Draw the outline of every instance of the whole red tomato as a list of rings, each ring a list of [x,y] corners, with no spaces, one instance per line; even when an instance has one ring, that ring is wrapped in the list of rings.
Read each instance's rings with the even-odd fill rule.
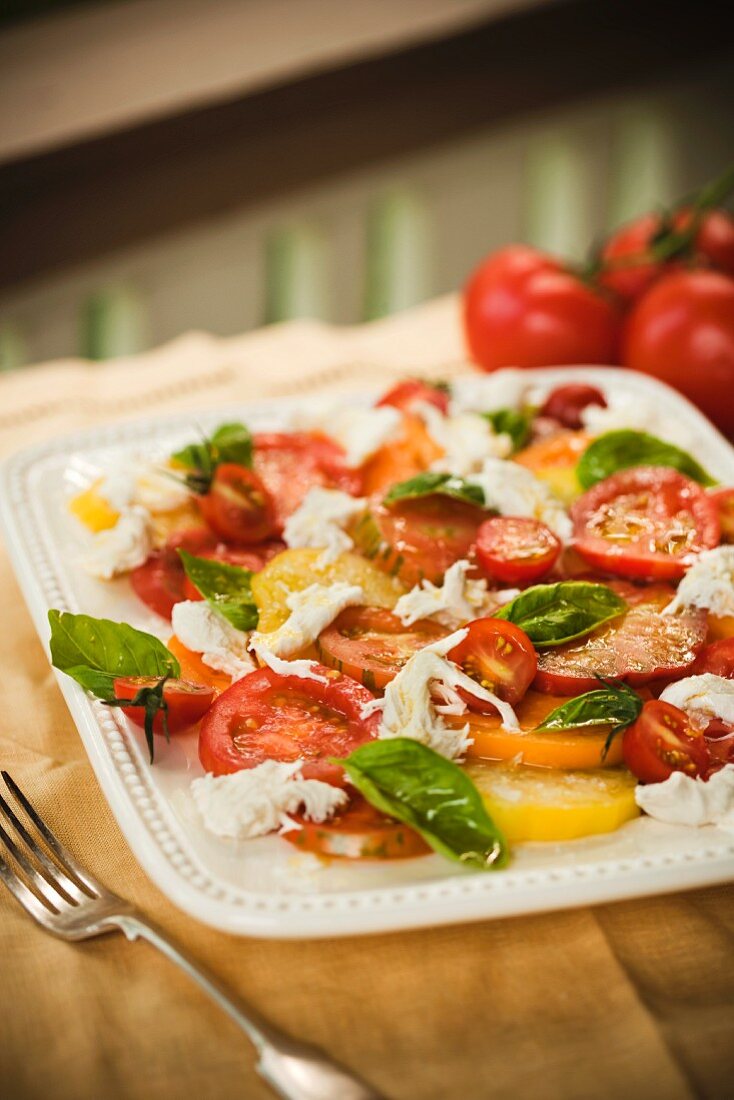
[[[513,245],[496,252],[481,264],[470,277],[464,292],[464,324],[470,353],[480,367],[488,371],[507,366],[526,367],[569,364],[615,363],[619,331],[619,317],[616,308],[601,295],[566,270],[552,257],[526,246]]]
[[[601,257],[604,268],[598,277],[599,284],[612,291],[627,303],[632,304],[663,275],[680,269],[682,259],[694,259],[706,266],[711,266],[734,276],[734,218],[725,210],[713,209],[703,215],[694,238],[687,249],[679,259],[665,261],[652,258],[636,262],[654,248],[653,241],[664,225],[663,215],[656,213],[648,213],[623,226],[609,237],[602,250]],[[680,233],[690,225],[692,211],[689,206],[675,211],[670,218],[670,233]]]
[[[673,273],[664,277],[648,291],[630,313],[623,333],[622,362],[627,366],[654,376],[676,388],[697,405],[725,434],[734,435],[734,280],[718,272],[700,270]]]

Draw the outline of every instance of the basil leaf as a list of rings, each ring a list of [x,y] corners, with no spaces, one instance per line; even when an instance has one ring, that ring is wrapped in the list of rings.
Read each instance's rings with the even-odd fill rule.
[[[481,486],[471,483],[456,475],[428,471],[392,486],[384,498],[384,504],[389,505],[404,501],[438,494],[443,495],[480,507],[485,506],[485,495]]]
[[[611,727],[602,755],[602,763],[605,758],[614,736],[632,725],[637,719],[643,708],[643,701],[637,693],[622,683],[600,679],[605,686],[572,699],[553,710],[535,730],[541,732],[602,725]]]
[[[578,479],[583,488],[587,489],[620,470],[640,466],[659,466],[672,468],[707,487],[717,484],[694,458],[679,448],[644,432],[622,429],[608,432],[594,440],[583,453],[577,467]]]
[[[494,613],[495,617],[508,620],[521,627],[535,645],[544,646],[559,645],[589,633],[605,622],[623,613],[627,608],[627,603],[605,584],[577,581],[564,581],[553,584],[542,584],[531,587]]]
[[[252,572],[235,565],[195,556],[180,548],[179,553],[187,576],[205,599],[225,618],[237,629],[245,631],[253,629],[258,625],[259,613],[253,597],[251,586]]]
[[[205,438],[200,442],[189,445],[171,455],[173,459],[191,472],[187,480],[191,488],[199,492],[207,492],[218,463],[234,463],[250,468],[252,464],[253,441],[249,429],[239,421],[221,425],[209,438]]]
[[[101,698],[112,695],[115,677],[179,677],[180,667],[175,657],[158,638],[125,624],[92,617],[51,610],[48,617],[51,628],[50,646],[53,665],[73,678],[86,689]]]
[[[536,410],[531,407],[526,407],[520,410],[507,407],[482,414],[490,423],[495,432],[509,434],[513,445],[513,452],[522,449],[530,438],[532,426]]]
[[[421,743],[409,738],[396,738],[369,742],[353,751],[347,759],[335,761],[344,767],[351,781],[373,806],[408,825],[420,833],[430,846],[448,858],[478,869],[487,870],[503,866],[507,860],[507,845],[501,833],[493,823],[475,786],[461,768]]]

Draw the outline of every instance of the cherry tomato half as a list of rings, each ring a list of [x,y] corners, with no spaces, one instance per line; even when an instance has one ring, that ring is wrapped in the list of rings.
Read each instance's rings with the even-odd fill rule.
[[[252,470],[234,463],[225,463],[218,466],[208,492],[197,498],[200,511],[208,525],[219,537],[233,543],[252,544],[261,542],[275,534],[277,529],[274,502],[260,477]]]
[[[408,586],[413,586],[425,578],[435,583],[440,583],[445,571],[458,560],[466,558],[475,540],[477,531],[485,515],[479,507],[437,495],[409,501],[389,507],[378,503],[367,511],[354,529],[353,538],[363,553],[384,571],[398,577]]]
[[[481,686],[497,695],[501,699],[511,704],[518,702],[525,694],[537,671],[537,655],[532,643],[523,630],[514,624],[500,619],[482,618],[468,624],[466,637],[447,656]],[[493,713],[495,708],[462,690],[461,694],[471,708],[483,713]]]
[[[672,580],[681,578],[696,552],[717,546],[720,530],[716,505],[699,485],[676,471],[662,467],[635,467],[618,472],[595,485],[572,505],[571,514],[574,524],[575,548],[582,557],[599,570],[635,579]]]
[[[163,698],[167,708],[166,713],[168,731],[173,734],[189,728],[199,722],[212,704],[215,694],[213,687],[178,679],[170,679],[164,684]],[[154,687],[159,682],[154,678],[135,677],[114,679],[114,696],[119,699],[134,699],[141,689]],[[141,706],[121,708],[124,714],[134,723],[142,728],[145,722],[145,708]],[[159,711],[153,720],[153,731],[159,734],[164,733],[163,714]]]
[[[540,415],[556,421],[566,428],[573,430],[577,430],[583,427],[581,412],[590,405],[607,407],[606,399],[599,389],[591,385],[579,383],[575,384],[571,383],[556,387],[549,395],[540,411]]]
[[[707,673],[734,680],[734,636],[715,641],[705,647],[699,654],[691,670],[691,674],[696,675]]]
[[[381,813],[360,795],[355,795],[346,807],[332,818],[321,824],[308,820],[300,814],[290,815],[300,827],[280,834],[298,849],[333,858],[363,859],[377,860],[406,858],[427,854],[432,850],[419,834],[405,825]]]
[[[560,541],[546,525],[530,517],[497,516],[487,520],[478,528],[476,546],[476,559],[482,570],[490,577],[503,583],[518,584],[531,584],[547,574],[554,566],[562,549]]]
[[[653,783],[665,781],[674,771],[681,771],[692,777],[703,777],[707,775],[711,764],[710,756],[703,735],[693,730],[685,713],[671,704],[658,700],[651,700],[645,703],[637,721],[624,732],[622,745],[624,761],[629,770],[643,783]]]
[[[321,661],[373,689],[383,689],[397,674],[412,656],[426,645],[449,634],[443,626],[430,620],[420,620],[406,628],[392,612],[376,608],[352,607],[344,610],[320,636],[317,642],[317,650]]]
[[[565,364],[614,363],[619,333],[619,317],[616,307],[603,296],[566,271],[551,257],[526,246],[513,245],[496,252],[483,262],[471,276],[464,290],[464,327],[470,353],[478,365],[489,372],[505,366],[525,367]]]
[[[440,410],[444,415],[448,413],[449,405],[449,396],[446,388],[418,379],[409,379],[399,383],[391,389],[376,403],[377,407],[391,406],[408,412],[416,402],[428,403]]]
[[[534,687],[539,691],[560,695],[576,695],[599,687],[598,676],[624,680],[635,687],[659,679],[676,679],[687,673],[705,643],[707,627],[706,612],[693,609],[674,615],[663,615],[663,610],[673,598],[674,590],[665,584],[639,588],[625,582],[615,582],[610,585],[629,603],[629,609],[623,616],[604,625],[584,638],[540,652]]]
[[[361,479],[359,473],[346,467],[343,448],[319,433],[295,432],[257,433],[254,437],[253,466],[274,501],[276,528],[281,531],[286,520],[300,505],[308,491],[313,487],[337,488],[354,495],[361,493]]]
[[[285,762],[303,759],[303,777],[319,779],[341,787],[345,781],[343,769],[329,761],[331,757],[345,757],[355,748],[376,736],[379,723],[378,714],[364,718],[361,709],[374,698],[366,688],[333,669],[315,664],[314,674],[324,679],[282,676],[265,667],[245,676],[217,698],[202,723],[199,739],[199,756],[205,771],[220,775],[254,767],[269,759]]]

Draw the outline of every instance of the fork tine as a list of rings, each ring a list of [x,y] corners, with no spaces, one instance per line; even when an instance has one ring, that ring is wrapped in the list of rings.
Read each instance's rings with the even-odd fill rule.
[[[47,926],[49,921],[54,915],[22,881],[6,862],[0,852],[0,878],[26,911],[40,924]]]
[[[25,873],[37,892],[45,899],[56,913],[72,904],[58,888],[52,887],[30,862],[24,853],[0,824],[0,840],[5,846],[8,851]]]
[[[37,863],[40,864],[40,872],[49,884],[57,890],[61,889],[62,895],[66,900],[81,902],[88,899],[89,895],[82,890],[73,879],[54,863],[48,857],[37,842],[30,834],[0,792],[0,811],[15,831],[18,836],[22,839]]]
[[[69,851],[61,844],[42,819],[7,771],[3,770],[0,773],[8,789],[23,808],[37,828],[61,864],[71,876],[77,879],[80,885],[84,886],[95,895],[100,896],[106,892],[99,882],[88,872],[78,864]]]

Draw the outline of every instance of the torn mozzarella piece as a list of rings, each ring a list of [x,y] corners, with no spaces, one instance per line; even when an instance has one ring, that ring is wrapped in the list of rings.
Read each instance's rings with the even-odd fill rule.
[[[255,669],[255,665],[248,651],[248,635],[233,626],[205,601],[182,601],[175,605],[172,612],[172,624],[174,633],[185,647],[200,655],[203,663],[214,670],[228,674],[234,682]]]
[[[82,560],[83,567],[91,576],[108,580],[123,573],[128,572],[145,562],[152,547],[148,511],[138,506],[132,506],[122,513],[114,527],[102,531],[94,536],[92,547]]]
[[[471,579],[466,576],[472,565],[465,559],[454,563],[446,572],[441,586],[436,586],[426,579],[400,598],[393,612],[406,627],[423,618],[434,618],[445,626],[454,627],[487,613],[490,608],[499,606],[513,597],[516,591],[489,593],[485,579]]]
[[[665,609],[665,613],[672,613],[689,606],[707,610],[719,617],[734,616],[734,545],[723,545],[700,553],[681,581],[673,600]]]
[[[562,502],[556,498],[547,485],[527,469],[512,461],[490,458],[485,461],[481,472],[470,476],[469,481],[480,486],[484,492],[486,506],[497,511],[502,515],[531,517],[545,524],[561,539],[568,540],[572,533],[572,523]]]
[[[134,503],[142,503],[135,500],[136,492],[136,485],[134,475],[128,471],[113,470],[105,474],[99,483],[94,486],[94,493],[108,504],[112,510],[122,514]]]
[[[174,511],[185,506],[192,499],[192,494],[184,482],[171,471],[139,463],[135,477],[135,501],[153,513]]]
[[[206,828],[217,836],[241,839],[257,837],[292,824],[289,814],[301,810],[310,821],[323,822],[348,802],[348,795],[344,790],[319,780],[302,778],[301,770],[303,761],[284,763],[268,760],[255,767],[219,777],[208,774],[191,782],[191,791]]]
[[[403,416],[399,410],[391,406],[373,407],[361,407],[354,405],[320,406],[317,410],[307,409],[296,417],[297,425],[313,430],[321,430],[344,448],[346,464],[351,467],[359,467],[383,445],[394,440],[401,433],[403,426]]]
[[[526,404],[537,404],[541,402],[533,398],[526,371],[513,368],[506,368],[488,374],[474,373],[465,375],[452,384],[451,390],[450,409],[451,414],[469,411],[491,411],[506,408],[518,408]]]
[[[267,667],[282,676],[293,676],[303,679],[310,679],[325,684],[329,683],[327,676],[318,673],[314,670],[319,667],[317,662],[305,659],[293,660],[281,659],[264,647],[260,647],[258,655]]]
[[[265,650],[278,656],[286,658],[302,650],[315,641],[321,632],[347,607],[363,604],[365,597],[361,586],[348,584],[342,581],[329,585],[314,584],[301,591],[292,592],[286,599],[287,606],[291,613],[285,623],[270,633],[254,632],[251,637],[250,646],[261,661],[265,661],[263,654]]]
[[[430,435],[445,454],[432,463],[431,470],[447,471],[459,476],[465,476],[479,470],[487,457],[505,457],[511,453],[512,441],[508,435],[495,433],[490,423],[485,417],[473,412],[464,412],[451,416],[446,416],[430,402],[415,402],[411,409],[423,420]]]
[[[353,541],[343,528],[364,510],[366,502],[363,498],[355,498],[344,492],[338,490],[313,487],[308,492],[300,505],[287,520],[284,529],[283,538],[289,548],[324,548],[318,564],[324,566],[334,561],[341,553],[353,549]]]
[[[636,786],[635,797],[638,805],[650,816],[666,823],[698,827],[709,824],[717,825],[728,831],[734,831],[734,765],[728,764],[705,780],[694,778],[680,771],[674,771],[664,782]]]
[[[467,636],[465,628],[418,651],[386,687],[378,736],[382,738],[407,737],[421,742],[449,759],[461,758],[472,741],[468,724],[458,729],[445,725],[442,714],[462,715],[467,708],[458,691],[461,687],[482,701],[491,703],[500,712],[503,728],[514,731],[520,730],[519,724],[512,708],[460,670],[458,666],[446,658],[446,654]],[[440,696],[440,703],[435,704],[433,694]]]
[[[726,724],[734,726],[734,680],[708,673],[688,677],[672,683],[665,688],[659,697],[663,701],[676,706],[687,714],[696,728],[702,730],[706,728],[710,721],[717,718]]]

